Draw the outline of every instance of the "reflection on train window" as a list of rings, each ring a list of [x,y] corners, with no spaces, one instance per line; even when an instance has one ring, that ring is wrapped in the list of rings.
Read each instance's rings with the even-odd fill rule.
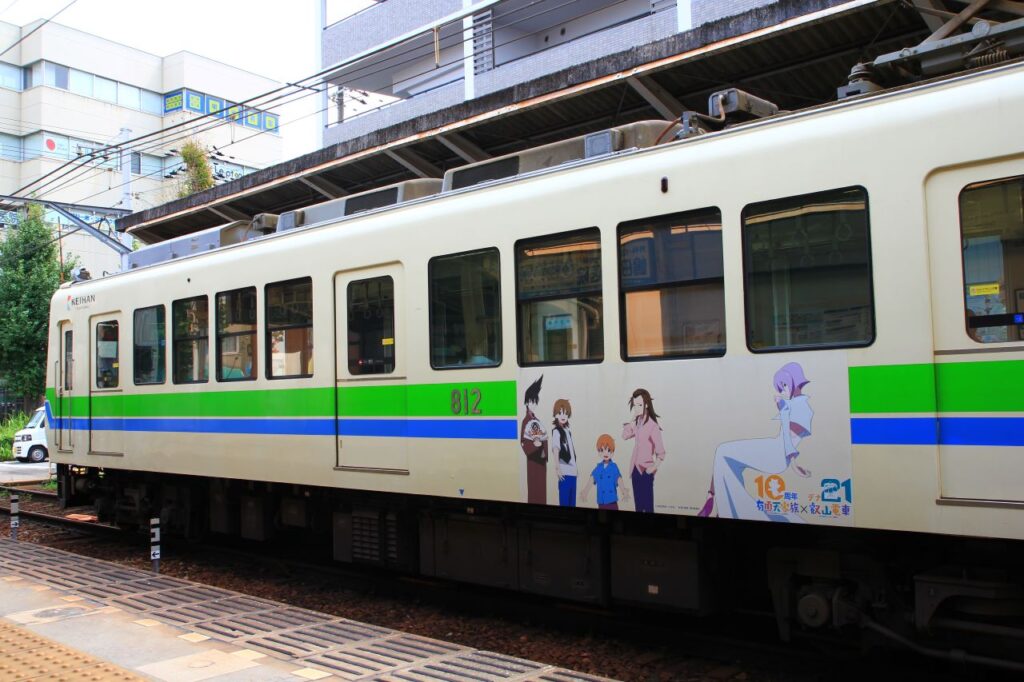
[[[172,379],[174,384],[191,383],[200,383],[208,381],[208,345],[209,339],[208,300],[206,296],[194,297],[172,302],[172,327],[173,331],[172,354]]]
[[[809,348],[864,346],[874,341],[874,328],[867,195],[863,188],[853,187],[775,200],[749,205],[743,210],[743,245],[747,340],[748,347],[754,352]]]
[[[434,369],[497,366],[501,361],[500,280],[499,253],[495,248],[484,251],[434,258],[429,262],[430,332],[430,352],[431,364]]]
[[[256,287],[247,288],[218,293],[216,297],[217,312],[216,317],[217,381],[227,381],[251,380],[256,378],[256,333]]]
[[[1024,176],[972,184],[963,189],[959,197],[963,258],[965,325],[968,336],[976,342],[992,343],[1024,340]]]
[[[603,359],[603,313],[601,269],[600,232],[596,227],[575,232],[518,241],[515,246],[517,282],[519,357],[520,366],[557,363],[598,362]]]
[[[688,356],[722,356],[725,351],[725,312],[721,220],[721,213],[716,207],[696,211],[637,220],[622,224],[618,227],[623,357],[628,360]]]
[[[163,305],[139,309],[134,312],[134,381],[135,385],[154,384],[163,384],[165,380],[165,309]]]
[[[393,280],[390,275],[349,282],[347,290],[348,343],[348,368],[351,375],[391,374],[395,370],[394,287]]]
[[[300,279],[270,284],[265,289],[266,298],[267,359],[267,376],[272,379],[281,378],[308,377],[313,376],[313,319],[311,278]]]
[[[73,360],[72,356],[73,344],[73,333],[71,329],[64,332],[64,379],[63,386],[64,390],[72,390],[73,386]]]
[[[96,324],[96,388],[116,388],[119,384],[119,370],[118,347],[119,333],[117,321],[107,321]]]

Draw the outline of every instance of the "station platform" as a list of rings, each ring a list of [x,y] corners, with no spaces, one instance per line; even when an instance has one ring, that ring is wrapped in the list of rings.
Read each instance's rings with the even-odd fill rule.
[[[0,538],[0,682],[55,680],[162,680],[167,682],[297,680],[371,680],[417,682],[448,680],[455,682],[604,682],[603,678],[367,624],[139,570],[43,546]]]

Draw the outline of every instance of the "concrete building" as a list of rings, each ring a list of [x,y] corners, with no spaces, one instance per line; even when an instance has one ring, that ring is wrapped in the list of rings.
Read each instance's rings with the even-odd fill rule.
[[[535,79],[685,33],[707,23],[774,3],[778,0],[524,0],[384,0],[322,29],[322,64],[324,68],[345,63],[373,49],[375,54],[331,73],[333,105],[325,101],[324,145],[336,144],[432,112],[486,96]],[[386,95],[385,104],[369,108],[360,105],[367,98],[359,90]],[[438,24],[435,31],[417,31]]]
[[[185,51],[161,57],[52,22],[38,21],[22,26],[0,22],[0,44],[17,44],[0,56],[0,195],[26,196],[73,205],[71,213],[112,233],[114,217],[168,202],[177,196],[182,164],[178,149],[184,140],[181,125],[206,114],[212,115],[194,137],[209,150],[216,181],[225,182],[281,161],[280,116],[272,109],[249,108],[238,104],[282,85],[276,81]],[[120,269],[119,254],[81,229],[63,239],[64,252],[76,254],[94,277]],[[92,153],[122,140],[148,135],[125,152],[110,149],[100,154]],[[52,211],[47,217],[67,231],[72,223]],[[0,222],[9,224],[13,216],[0,214]]]

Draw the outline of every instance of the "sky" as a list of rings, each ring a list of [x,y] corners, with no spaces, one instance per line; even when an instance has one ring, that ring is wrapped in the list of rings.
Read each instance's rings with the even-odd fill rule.
[[[161,56],[187,50],[283,82],[299,80],[320,70],[319,41],[319,0],[245,0],[174,0],[168,3],[149,0],[77,0],[74,4],[54,18],[55,22]],[[281,109],[284,158],[291,158],[313,150],[316,146],[320,115],[315,113],[322,107],[319,96],[311,96]],[[71,0],[0,0],[0,21],[23,25],[40,18],[49,18]],[[328,24],[370,4],[371,0],[328,0]]]

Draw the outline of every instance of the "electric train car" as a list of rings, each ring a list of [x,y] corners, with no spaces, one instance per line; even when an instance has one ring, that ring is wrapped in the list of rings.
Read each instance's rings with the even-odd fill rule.
[[[448,171],[443,181],[413,181],[152,246],[135,253],[123,274],[62,286],[51,302],[47,398],[51,448],[65,502],[93,501],[104,516],[130,527],[159,514],[166,528],[192,536],[222,533],[332,553],[335,559],[603,605],[624,603],[695,612],[772,612],[783,637],[819,630],[927,640],[939,654],[949,646],[1003,659],[1018,657],[1024,508],[1024,64],[1014,63],[687,136],[664,122],[643,122]]]

